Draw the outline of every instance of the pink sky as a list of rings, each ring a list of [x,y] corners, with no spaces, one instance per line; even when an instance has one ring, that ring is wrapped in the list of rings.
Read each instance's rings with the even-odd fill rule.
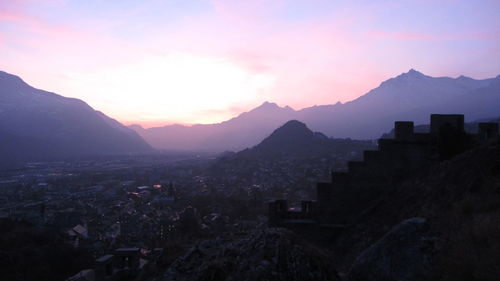
[[[20,0],[14,1],[0,1],[0,69],[18,75],[35,87],[82,99],[95,108],[125,123],[139,123],[147,126],[175,123],[209,123],[222,121],[267,101],[272,101],[298,109],[314,105],[349,101],[376,87],[384,80],[413,68],[432,76],[470,76],[474,78],[489,78],[500,74],[500,5],[498,1],[331,1],[321,0],[233,1],[229,0],[157,1],[133,1]]]

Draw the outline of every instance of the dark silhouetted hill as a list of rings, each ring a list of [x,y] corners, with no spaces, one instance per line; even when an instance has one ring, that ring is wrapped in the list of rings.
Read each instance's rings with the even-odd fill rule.
[[[298,150],[303,146],[312,145],[315,143],[319,143],[327,139],[324,135],[317,133],[316,134],[309,130],[305,124],[295,120],[290,120],[282,126],[274,131],[270,136],[266,138],[258,145],[253,150],[266,150],[270,152],[287,150],[291,151]]]
[[[326,157],[332,154],[344,153],[348,153],[352,151],[361,151],[370,147],[372,142],[363,141],[359,141],[348,139],[332,139],[327,137],[321,133],[312,131],[302,122],[295,120],[290,120],[280,127],[254,147],[239,152],[234,155],[233,159],[242,158],[247,158],[262,159],[279,157],[304,158],[319,158]]]
[[[255,146],[241,151],[234,154],[228,154],[224,159],[232,161],[244,161],[249,159],[264,160],[273,160],[277,157],[296,158],[307,158],[311,159],[318,158],[322,158],[337,154],[348,153],[352,151],[361,151],[364,149],[374,148],[372,142],[368,141],[360,141],[348,139],[332,139],[327,137],[321,133],[312,131],[302,122],[295,120],[290,120],[277,129]]]
[[[293,119],[284,124],[255,146],[235,153],[223,153],[210,168],[210,176],[228,184],[250,185],[255,184],[269,188],[266,192],[266,197],[279,197],[286,193],[289,198],[314,198],[314,186],[317,181],[329,180],[331,171],[345,169],[347,161],[360,158],[363,150],[375,149],[375,144],[371,141],[344,139],[331,139],[320,133],[311,131],[305,124]]]

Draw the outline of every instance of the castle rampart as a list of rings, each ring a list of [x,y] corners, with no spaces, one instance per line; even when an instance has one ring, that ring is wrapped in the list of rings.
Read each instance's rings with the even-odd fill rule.
[[[317,183],[317,202],[303,201],[301,211],[289,210],[287,200],[277,200],[269,204],[269,226],[289,226],[297,222],[313,221],[319,224],[330,224],[347,223],[350,218],[348,210],[352,207],[349,202],[369,200],[382,192],[387,185],[399,182],[430,166],[434,163],[448,159],[469,149],[474,146],[500,135],[498,123],[478,123],[479,130],[477,134],[466,134],[464,128],[464,116],[457,114],[444,115],[440,114],[432,114],[430,118],[430,131],[426,133],[416,133],[414,129],[414,123],[409,121],[396,121],[394,128],[394,139],[379,139],[377,151],[363,151],[364,161],[351,161],[347,163],[348,168],[347,172],[332,172],[331,183]]]

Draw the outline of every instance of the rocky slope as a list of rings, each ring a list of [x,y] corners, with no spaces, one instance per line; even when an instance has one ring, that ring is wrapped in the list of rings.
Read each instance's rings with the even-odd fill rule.
[[[500,219],[500,140],[499,139],[430,168],[429,173],[424,173],[406,182],[390,187],[378,198],[374,198],[373,204],[355,205],[353,211],[359,215],[331,246],[340,258],[336,268],[343,272],[348,272],[356,259],[366,249],[382,238],[394,226],[406,219],[414,217],[421,217],[428,220],[428,229],[425,235],[436,239],[430,250],[434,252],[427,280],[497,280],[500,275],[500,268],[494,264],[500,257],[500,228],[497,223]],[[405,251],[408,247],[397,247],[386,251],[398,252]],[[391,264],[383,268],[386,272],[391,270]],[[377,279],[372,271],[373,280],[392,280],[394,279]],[[394,247],[389,244],[385,244],[386,247]],[[387,260],[392,258],[386,255]]]
[[[292,233],[283,229],[266,229],[229,237],[206,240],[193,247],[189,252],[175,261],[166,272],[162,280],[169,281],[228,281],[232,280],[245,281],[261,280],[290,281],[336,281],[340,280],[332,267],[332,261],[325,253],[311,245],[302,241]]]

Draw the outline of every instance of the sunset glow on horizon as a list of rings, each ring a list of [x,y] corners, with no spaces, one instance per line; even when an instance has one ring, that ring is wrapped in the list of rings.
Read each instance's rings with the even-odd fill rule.
[[[428,75],[457,77],[463,75],[478,79],[494,77],[500,74],[500,1],[423,0],[399,1],[256,0],[252,1],[213,0],[139,1],[13,0],[0,2],[0,69],[19,76],[34,87],[83,100],[96,109],[126,124],[137,123],[146,127],[177,123],[185,124],[221,122],[268,101],[298,109],[315,105],[349,101],[376,87],[383,81],[413,68]]]

